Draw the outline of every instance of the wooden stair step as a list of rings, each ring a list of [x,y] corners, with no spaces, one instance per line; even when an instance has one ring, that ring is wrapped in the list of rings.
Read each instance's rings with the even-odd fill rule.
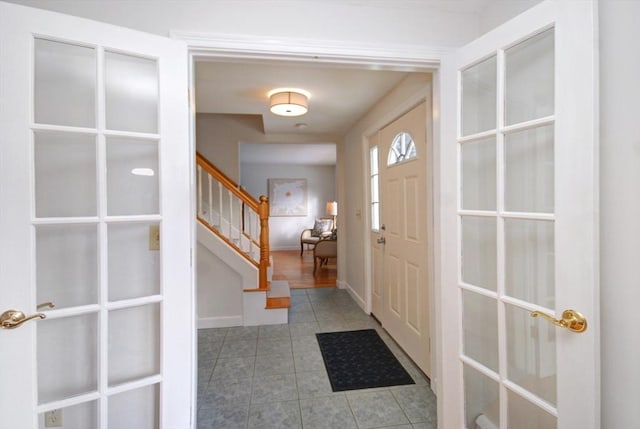
[[[290,308],[291,304],[290,296],[290,290],[288,282],[284,280],[273,280],[270,284],[270,288],[267,294],[267,299],[266,308],[269,309],[286,308]]]

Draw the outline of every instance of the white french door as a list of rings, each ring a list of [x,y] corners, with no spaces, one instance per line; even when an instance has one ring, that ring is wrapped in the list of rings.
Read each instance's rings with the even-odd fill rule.
[[[3,357],[0,374],[0,427],[129,428],[187,428],[191,426],[193,339],[190,254],[191,240],[187,82],[187,51],[184,43],[78,18],[0,2],[0,238],[0,312],[5,315],[0,332],[0,348]]]
[[[597,104],[596,5],[590,1],[548,1],[537,6],[464,47],[443,62],[441,73],[442,107],[443,237],[451,237],[442,242],[441,361],[439,408],[440,427],[453,428],[553,429],[599,428],[599,379],[597,189]],[[579,333],[566,328],[570,325],[579,330],[583,326],[570,319],[566,310],[576,310],[587,319],[587,330]],[[562,322],[554,326],[542,313]]]

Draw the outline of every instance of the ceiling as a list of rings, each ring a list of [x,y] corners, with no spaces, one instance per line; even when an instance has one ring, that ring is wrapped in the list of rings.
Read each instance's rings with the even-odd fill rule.
[[[409,74],[405,71],[370,70],[314,64],[274,64],[254,62],[240,62],[198,61],[196,65],[196,109],[198,113],[257,115],[261,116],[265,135],[275,136],[270,141],[282,135],[301,135],[301,141],[312,142],[315,136],[318,141],[312,143],[327,143],[325,136],[342,136],[384,96]],[[304,145],[294,149],[290,142],[285,145],[271,144],[260,149],[257,144],[247,145],[241,150],[241,162],[283,163],[310,164],[335,164],[335,145]],[[270,113],[268,91],[282,87],[305,89],[310,93],[309,110],[305,115],[297,117],[281,117]],[[333,155],[327,159],[329,151]]]

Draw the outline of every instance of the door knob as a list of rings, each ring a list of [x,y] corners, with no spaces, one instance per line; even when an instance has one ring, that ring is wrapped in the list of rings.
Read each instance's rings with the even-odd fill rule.
[[[582,314],[575,310],[569,309],[562,312],[562,319],[556,319],[549,315],[539,311],[530,312],[532,317],[536,317],[540,316],[557,326],[571,330],[573,332],[580,333],[586,331],[587,327],[587,320]]]
[[[376,240],[378,244],[384,244],[386,243],[386,239],[383,237],[378,237],[380,238],[376,238],[378,239]]]
[[[43,319],[46,318],[46,315],[42,313],[37,313],[27,316],[21,311],[15,310],[8,310],[0,315],[0,328],[7,329],[14,329],[20,326],[24,323],[30,320],[37,318]]]

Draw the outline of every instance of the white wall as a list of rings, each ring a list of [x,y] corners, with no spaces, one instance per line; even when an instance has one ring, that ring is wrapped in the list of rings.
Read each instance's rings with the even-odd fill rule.
[[[637,80],[640,75],[640,57],[637,46],[640,35],[640,1],[600,1],[600,94],[601,100],[600,195],[601,285],[602,429],[639,427],[640,423],[640,336],[636,330],[638,316],[637,307],[640,302],[640,182],[640,123],[638,119],[640,90]]]
[[[242,163],[240,184],[250,192],[256,198],[262,195],[268,195],[267,179],[272,178],[307,178],[307,199],[308,211],[307,216],[270,217],[269,221],[270,243],[271,250],[278,250],[299,249],[300,243],[300,235],[303,229],[313,227],[316,218],[326,217],[325,208],[326,202],[336,200],[335,166],[311,165],[269,164]]]
[[[53,10],[167,36],[171,30],[186,30],[196,32],[257,35],[267,38],[294,38],[364,42],[368,44],[378,41],[387,44],[427,44],[431,46],[456,46],[472,38],[478,31],[477,15],[462,1],[419,2],[377,1],[275,0],[266,1],[246,0],[192,0],[186,1],[164,0],[130,0],[116,1],[94,0],[10,0],[16,3]]]
[[[242,320],[242,293],[243,287],[241,275],[210,251],[203,244],[198,243],[197,250],[197,315],[201,327],[208,320],[214,319],[218,326],[222,324],[224,319],[236,322]]]
[[[362,301],[366,301],[365,290],[365,253],[363,247],[365,240],[365,219],[367,210],[364,179],[367,169],[364,163],[363,134],[379,129],[397,117],[392,113],[400,114],[405,112],[397,112],[398,108],[404,105],[408,99],[415,98],[417,94],[424,94],[426,89],[431,83],[431,75],[422,73],[416,73],[408,76],[405,80],[382,99],[353,127],[345,137],[345,141],[340,155],[345,157],[340,161],[344,164],[343,175],[344,196],[339,202],[340,215],[338,221],[338,228],[346,233],[345,240],[340,240],[345,248],[339,255],[338,266],[347,268],[339,276]],[[407,109],[414,106],[408,105]]]

